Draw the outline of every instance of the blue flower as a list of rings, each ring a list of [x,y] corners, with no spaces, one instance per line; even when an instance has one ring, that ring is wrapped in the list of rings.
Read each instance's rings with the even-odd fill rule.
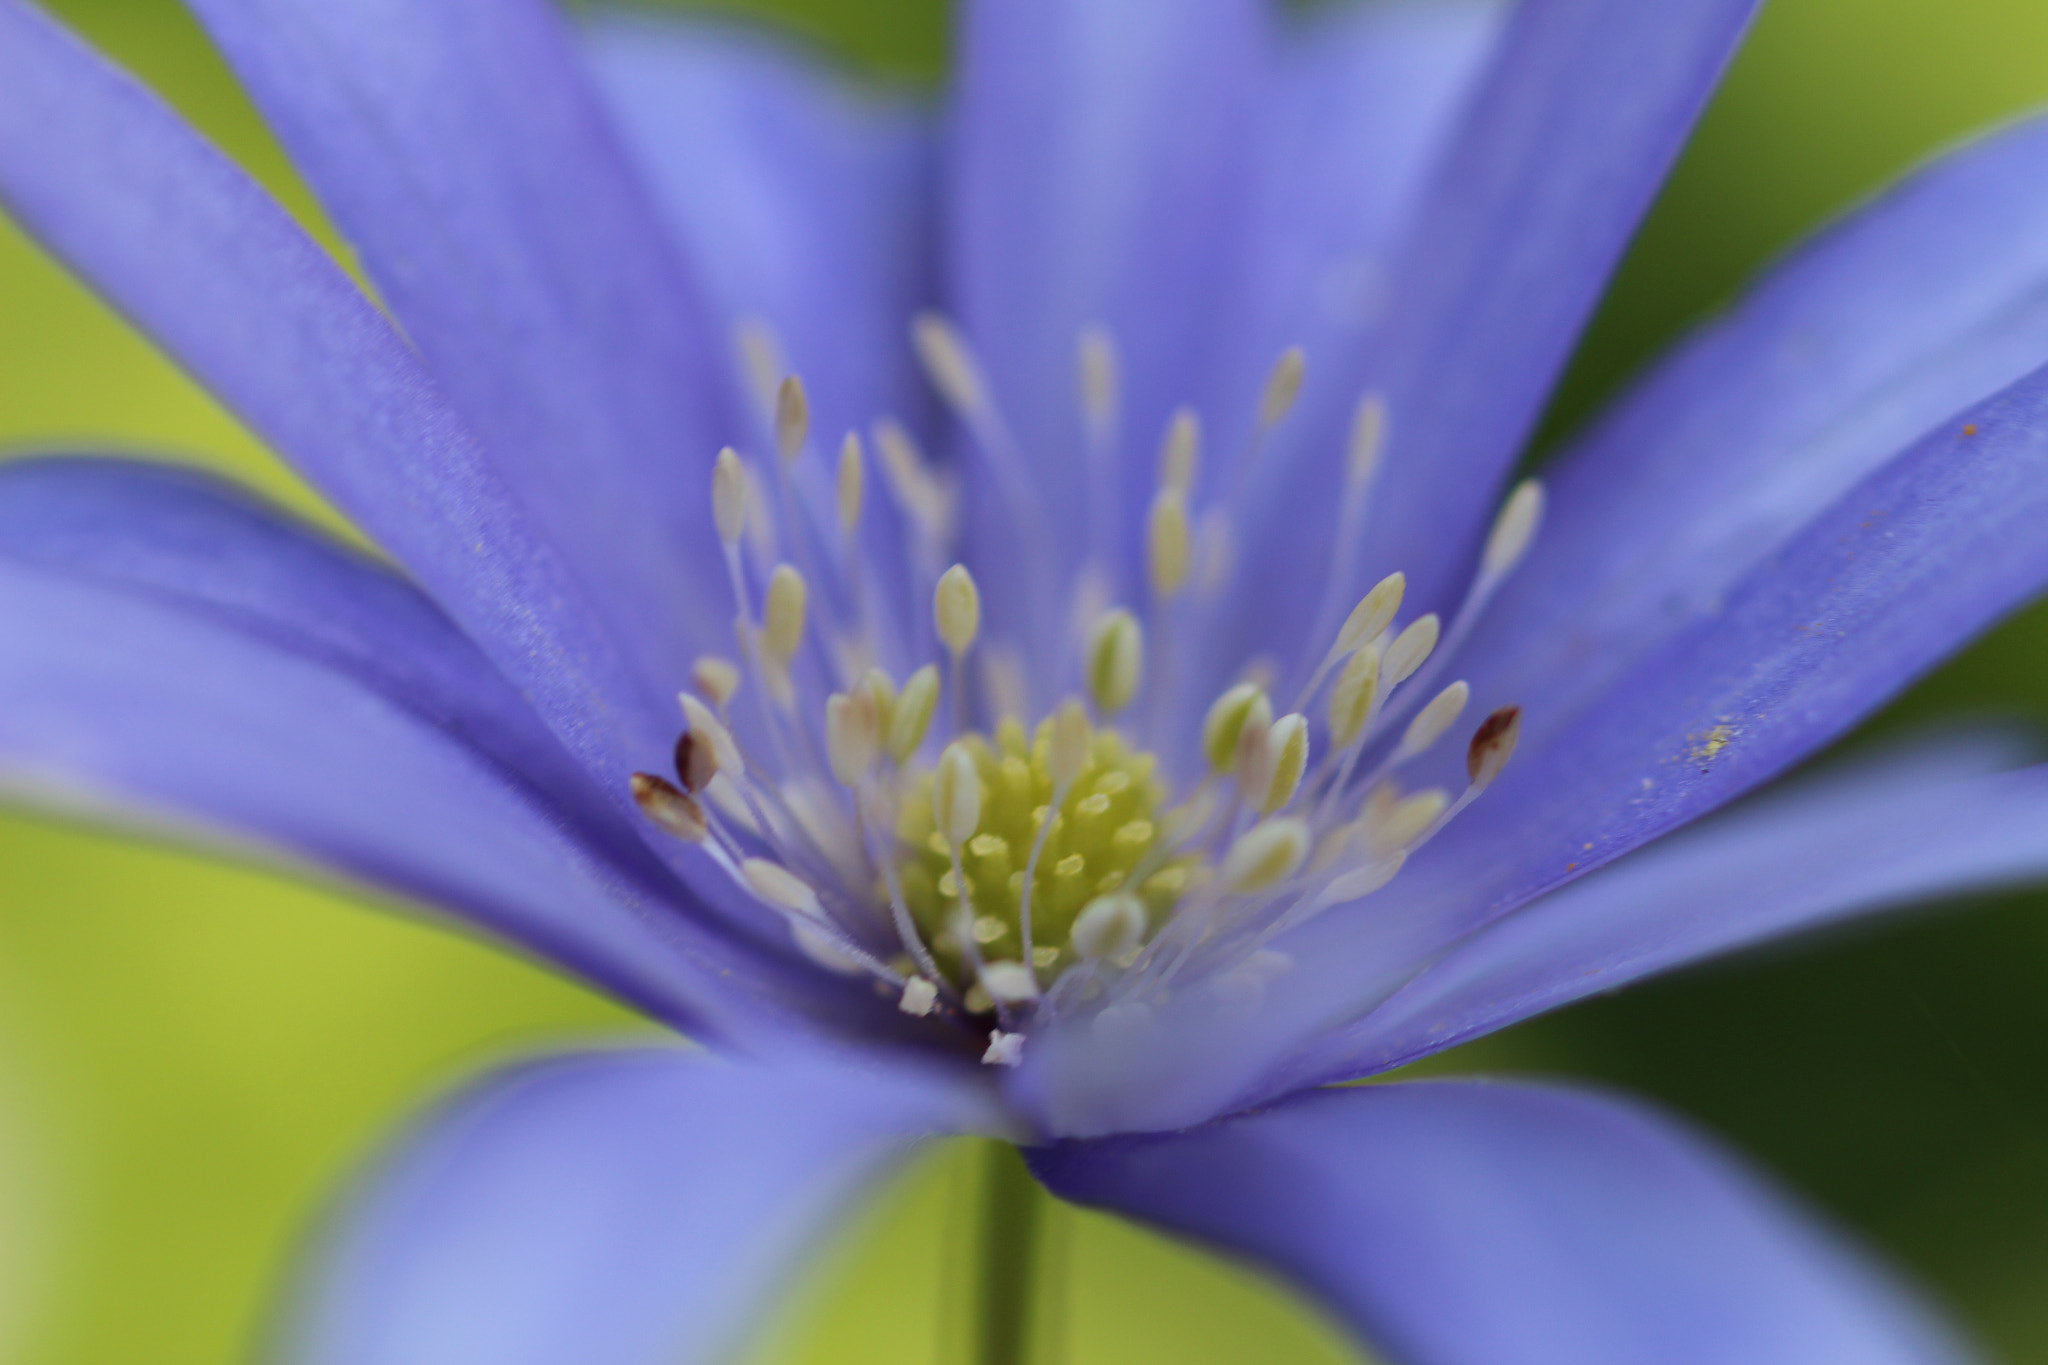
[[[1580,326],[1750,17],[1751,0],[1575,0],[1370,6],[1283,26],[1256,0],[973,0],[957,84],[942,114],[844,86],[797,56],[731,33],[611,16],[572,34],[539,0],[195,0],[195,7],[359,256],[375,302],[233,164],[23,0],[0,0],[0,193],[18,219],[231,406],[395,560],[401,574],[216,481],[164,466],[81,456],[15,461],[0,473],[0,762],[11,794],[331,868],[534,952],[711,1047],[557,1056],[487,1078],[413,1132],[347,1208],[294,1321],[299,1360],[356,1364],[693,1360],[728,1345],[778,1274],[857,1191],[928,1138],[972,1131],[1016,1140],[1046,1186],[1267,1264],[1402,1362],[1911,1362],[1965,1354],[1910,1296],[1668,1117],[1568,1087],[1437,1082],[1331,1089],[1645,974],[1838,917],[2048,871],[2048,776],[1977,744],[1915,751],[1788,787],[1681,831],[1817,750],[2048,577],[2048,122],[2019,123],[1940,162],[1816,240],[1657,369],[1533,484],[1507,477]]]

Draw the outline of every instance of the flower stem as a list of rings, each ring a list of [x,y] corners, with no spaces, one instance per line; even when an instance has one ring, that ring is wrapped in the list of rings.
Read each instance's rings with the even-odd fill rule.
[[[1040,1211],[1037,1188],[1016,1149],[1006,1143],[990,1141],[983,1180],[978,1277],[974,1330],[976,1365],[1026,1365],[1030,1357]]]

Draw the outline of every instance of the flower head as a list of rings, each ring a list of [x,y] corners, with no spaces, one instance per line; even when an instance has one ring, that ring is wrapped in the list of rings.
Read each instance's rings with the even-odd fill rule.
[[[234,166],[23,0],[0,0],[0,192],[13,213],[233,406],[403,566],[403,578],[218,483],[126,461],[29,460],[0,472],[0,755],[13,790],[270,843],[469,919],[714,1045],[733,1061],[660,1050],[565,1057],[499,1074],[422,1126],[341,1221],[300,1320],[306,1360],[647,1360],[712,1348],[814,1224],[914,1138],[979,1131],[1019,1141],[1049,1187],[1238,1250],[1296,1279],[1396,1359],[1937,1360],[1951,1349],[1917,1308],[1663,1118],[1571,1089],[1440,1084],[1330,1089],[1642,974],[1848,912],[2048,868],[2043,772],[1988,773],[1974,750],[1912,755],[1666,836],[1808,755],[1963,638],[2048,582],[2048,312],[2048,130],[2027,122],[1955,155],[1824,237],[1685,346],[1533,483],[1508,474],[1580,324],[1750,16],[1747,0],[1568,0],[1369,7],[1289,29],[1255,0],[974,0],[945,115],[845,90],[792,55],[733,35],[610,16],[577,33],[530,0],[200,0],[194,5],[360,256],[381,309]]]

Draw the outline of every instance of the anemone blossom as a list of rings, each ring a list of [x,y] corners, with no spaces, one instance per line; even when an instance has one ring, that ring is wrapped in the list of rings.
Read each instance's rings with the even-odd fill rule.
[[[1509,473],[1578,329],[1750,18],[1751,0],[1382,3],[1283,23],[1257,0],[969,0],[960,69],[942,109],[857,89],[771,42],[639,16],[567,26],[538,0],[192,0],[356,253],[374,300],[235,165],[24,0],[0,0],[0,192],[17,219],[242,416],[391,557],[369,559],[228,485],[167,466],[70,454],[0,471],[0,771],[14,796],[281,853],[439,911],[577,975],[707,1046],[558,1055],[483,1080],[405,1137],[340,1213],[287,1333],[302,1362],[668,1363],[726,1350],[784,1269],[879,1172],[948,1133],[1007,1138],[1049,1189],[1245,1256],[1303,1288],[1390,1360],[1421,1363],[1934,1361],[1966,1354],[1913,1297],[1694,1135],[1632,1102],[1564,1087],[1437,1082],[1342,1087],[1600,989],[1819,921],[2048,870],[2048,773],[1963,744],[1870,761],[1681,828],[1808,756],[2048,578],[2048,122],[2024,122],[1950,155],[1817,239],[1669,358],[1553,464],[1546,491]]]

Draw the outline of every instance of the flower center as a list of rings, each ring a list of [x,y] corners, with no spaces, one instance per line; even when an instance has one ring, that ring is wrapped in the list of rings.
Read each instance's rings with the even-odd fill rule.
[[[1541,490],[1525,483],[1504,504],[1465,601],[1446,628],[1432,612],[1401,622],[1405,579],[1390,574],[1345,613],[1340,592],[1377,461],[1384,417],[1374,396],[1360,401],[1341,493],[1336,558],[1315,630],[1332,644],[1302,660],[1281,715],[1269,669],[1251,664],[1209,705],[1198,735],[1172,733],[1171,683],[1209,672],[1172,649],[1232,571],[1227,506],[1241,490],[1235,479],[1197,508],[1201,426],[1191,410],[1176,411],[1162,439],[1157,490],[1140,527],[1144,583],[1118,592],[1107,566],[1124,562],[1110,466],[1117,397],[1114,344],[1096,328],[1079,340],[1080,410],[1091,446],[1091,491],[1077,516],[1091,547],[1077,571],[1061,574],[1049,517],[966,341],[942,318],[921,316],[912,337],[934,386],[976,444],[1021,541],[1009,620],[984,637],[980,586],[951,556],[957,495],[950,473],[926,462],[903,427],[884,418],[872,428],[900,529],[879,535],[863,528],[867,447],[849,432],[830,471],[809,460],[809,401],[763,326],[743,327],[739,349],[761,400],[766,460],[722,450],[713,471],[712,508],[735,604],[739,660],[701,657],[681,701],[688,727],[675,748],[676,780],[635,773],[634,799],[662,829],[697,844],[736,883],[784,920],[797,947],[828,968],[871,976],[904,1013],[958,1025],[992,1063],[1017,1064],[1027,1032],[1052,1016],[1158,999],[1195,977],[1260,986],[1286,963],[1266,944],[1323,911],[1373,893],[1494,779],[1516,743],[1519,711],[1497,710],[1471,735],[1463,792],[1404,786],[1403,771],[1457,724],[1470,696],[1464,681],[1436,685],[1442,668],[1534,534]],[[1240,469],[1293,405],[1304,371],[1298,348],[1274,365]],[[931,615],[895,613],[884,582],[925,596]],[[1069,696],[1028,728],[1029,696]],[[877,661],[891,656],[916,665],[901,681]]]

